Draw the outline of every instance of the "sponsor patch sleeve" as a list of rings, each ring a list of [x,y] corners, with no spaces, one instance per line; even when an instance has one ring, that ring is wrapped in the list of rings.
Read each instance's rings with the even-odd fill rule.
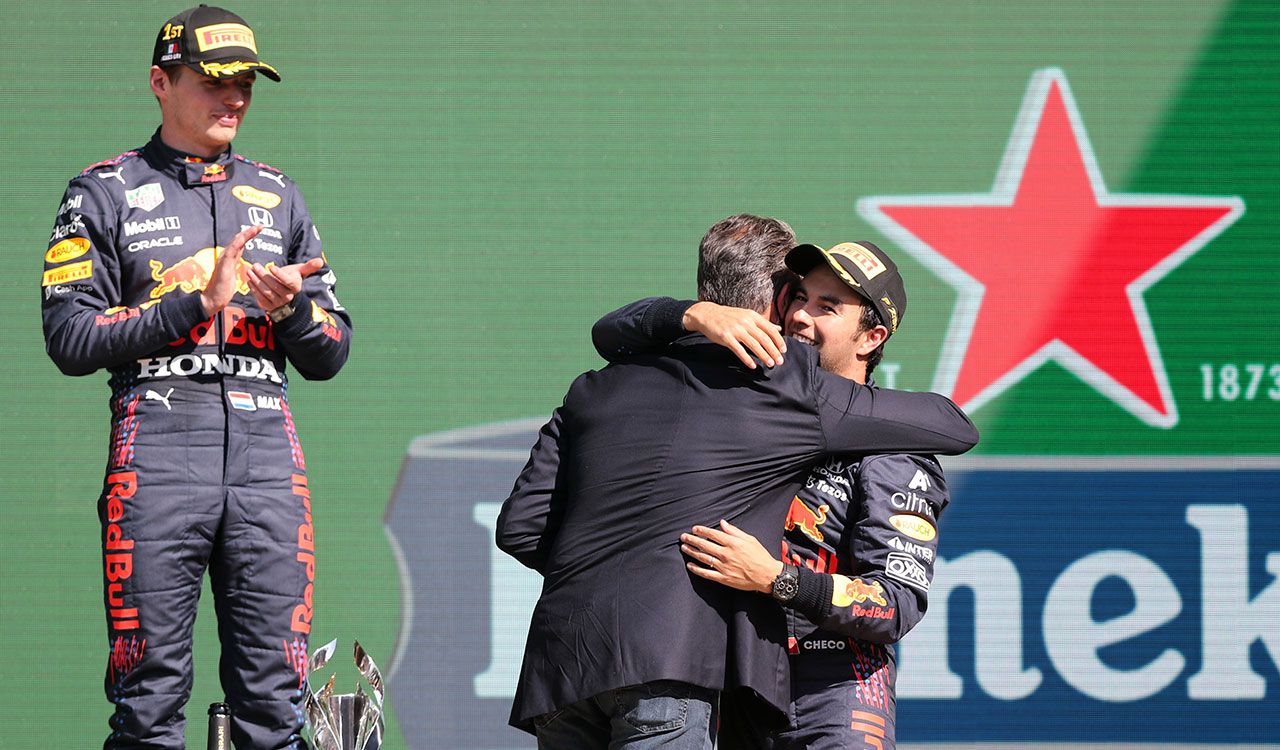
[[[562,490],[561,470],[564,447],[562,443],[562,411],[558,408],[540,431],[528,461],[518,476],[511,493],[504,502],[497,520],[496,541],[498,547],[527,567],[544,573],[559,521],[563,517],[565,496]]]
[[[656,352],[686,333],[682,323],[683,315],[695,302],[678,300],[666,297],[651,297],[634,302],[608,313],[595,323],[592,330],[592,341],[601,358],[613,362],[630,355]]]
[[[325,260],[324,267],[304,279],[302,291],[293,299],[294,314],[274,326],[275,335],[282,342],[291,365],[307,379],[320,380],[333,378],[345,363],[350,352],[352,325],[349,315],[336,296],[336,276],[322,252],[321,239],[299,191],[294,188],[291,192],[291,215],[288,263],[303,263],[314,258]]]
[[[978,441],[978,431],[961,409],[948,398],[931,392],[909,392],[872,388],[818,369],[815,356],[807,361],[817,400],[818,411],[828,453],[858,453],[871,454],[908,452],[952,455],[962,453],[972,448]],[[793,353],[787,359],[797,358]]]
[[[104,367],[117,365],[149,354],[181,336],[204,317],[198,293],[169,295],[161,300],[130,308],[121,306],[120,269],[116,237],[115,210],[110,198],[86,176],[71,181],[58,211],[46,252],[41,286],[43,327],[47,352],[59,369],[67,375],[86,375]]]
[[[926,611],[938,545],[937,519],[949,500],[944,476],[936,460],[929,456],[889,455],[865,459],[855,477],[856,494],[844,534],[844,556],[850,563],[848,575],[834,574],[829,609],[814,619],[823,628],[863,640],[881,643],[895,643],[920,621]]]

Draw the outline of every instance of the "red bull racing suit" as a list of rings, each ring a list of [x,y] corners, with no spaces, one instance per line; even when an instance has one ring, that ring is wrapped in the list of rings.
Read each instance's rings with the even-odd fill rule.
[[[274,324],[257,305],[242,270],[250,263],[289,265],[322,256],[320,237],[295,184],[276,169],[227,151],[215,161],[203,161],[164,146],[157,133],[147,145],[91,167],[70,182],[57,213],[42,280],[44,333],[48,353],[63,373],[84,376],[105,367],[110,373],[112,425],[103,493],[99,499],[108,644],[105,692],[115,706],[105,747],[184,747],[184,706],[192,688],[192,631],[203,574],[209,572],[218,620],[221,682],[233,714],[232,741],[241,748],[300,748],[301,705],[316,566],[307,468],[287,400],[286,359],[307,379],[328,379],[336,374],[348,356],[352,323],[334,293],[335,276],[328,265],[306,279],[289,315]],[[245,249],[236,296],[223,311],[206,320],[200,298],[219,249],[250,224],[264,227]]]
[[[943,472],[933,456],[897,455],[833,457],[810,474],[803,489],[793,498],[785,523],[783,560],[800,567],[799,592],[786,608],[791,658],[792,698],[786,730],[771,732],[756,724],[751,713],[726,706],[722,717],[722,748],[762,747],[777,750],[868,748],[890,750],[895,747],[896,662],[893,644],[919,622],[925,613],[938,542],[937,519],[949,501]]]

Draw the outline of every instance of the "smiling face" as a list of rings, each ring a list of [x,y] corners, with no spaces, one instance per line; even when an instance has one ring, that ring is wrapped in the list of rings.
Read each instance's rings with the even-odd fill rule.
[[[175,73],[171,79],[164,69],[152,66],[150,82],[152,90],[160,102],[162,116],[161,139],[172,148],[206,158],[214,158],[228,147],[234,138],[251,102],[255,75],[252,71],[233,77],[213,78],[184,67],[170,69]]]
[[[832,373],[861,382],[866,380],[866,356],[880,345],[889,335],[883,324],[868,329],[863,326],[863,299],[825,266],[817,266],[796,283],[794,296],[785,313],[785,333],[813,345],[819,350],[822,367]]]

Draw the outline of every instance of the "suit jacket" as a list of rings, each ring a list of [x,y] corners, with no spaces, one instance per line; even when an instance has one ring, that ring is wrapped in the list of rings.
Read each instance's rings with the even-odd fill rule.
[[[533,718],[605,691],[665,678],[719,690],[746,687],[782,713],[790,700],[783,611],[765,597],[736,591],[688,573],[678,536],[695,524],[713,525],[725,518],[756,537],[769,549],[780,548],[782,523],[790,500],[812,465],[831,452],[886,452],[961,453],[977,443],[977,431],[956,404],[937,394],[875,390],[819,370],[814,349],[792,345],[782,366],[747,370],[727,350],[696,334],[679,339],[660,354],[639,356],[580,376],[542,431],[498,518],[497,545],[544,576],[543,590],[533,614],[510,722],[530,732]]]

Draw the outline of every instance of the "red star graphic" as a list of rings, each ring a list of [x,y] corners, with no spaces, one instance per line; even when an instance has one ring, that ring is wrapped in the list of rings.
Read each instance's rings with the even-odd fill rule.
[[[1142,293],[1237,219],[1245,208],[1240,198],[1108,194],[1064,73],[1055,68],[1034,73],[991,194],[862,198],[857,205],[861,215],[956,288],[958,300],[933,386],[970,410],[978,408],[1052,359],[1118,404],[1152,426],[1171,427],[1177,423],[1177,411]]]

